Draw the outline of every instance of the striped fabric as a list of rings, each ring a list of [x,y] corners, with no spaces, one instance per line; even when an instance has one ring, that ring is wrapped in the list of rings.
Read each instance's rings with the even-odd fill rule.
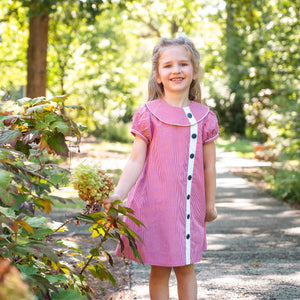
[[[145,163],[142,173],[129,194],[127,205],[135,211],[135,216],[145,224],[146,228],[138,227],[125,217],[125,222],[142,238],[144,243],[138,245],[144,264],[163,266],[182,266],[200,261],[202,257],[202,251],[206,250],[205,213],[205,198],[203,164],[203,144],[213,141],[218,137],[218,125],[216,117],[206,106],[192,101],[189,106],[182,108],[172,106],[159,99],[149,102],[138,109],[134,116],[131,133],[145,140],[148,145],[148,149]],[[124,239],[125,245],[125,257],[139,262],[134,256],[129,246]],[[121,256],[120,249],[117,248],[116,254]]]

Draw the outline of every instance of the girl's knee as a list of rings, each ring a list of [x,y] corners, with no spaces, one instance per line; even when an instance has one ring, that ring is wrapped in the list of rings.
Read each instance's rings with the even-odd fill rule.
[[[171,273],[172,268],[170,267],[153,266],[151,266],[151,274],[152,276],[163,277],[169,277]]]
[[[191,265],[188,265],[176,267],[173,268],[176,275],[177,276],[185,276],[194,275],[195,273],[194,269],[194,265],[193,264],[189,264]]]

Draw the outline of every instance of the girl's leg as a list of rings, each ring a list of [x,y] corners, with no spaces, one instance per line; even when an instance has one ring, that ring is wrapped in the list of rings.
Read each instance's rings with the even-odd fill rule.
[[[169,298],[169,279],[172,268],[170,267],[151,266],[151,270],[149,283],[150,297],[151,300],[168,300]]]
[[[179,300],[197,300],[197,284],[196,275],[194,270],[194,266],[192,264],[190,265],[182,266],[178,267],[174,267],[175,275],[176,273],[177,282],[178,294]]]

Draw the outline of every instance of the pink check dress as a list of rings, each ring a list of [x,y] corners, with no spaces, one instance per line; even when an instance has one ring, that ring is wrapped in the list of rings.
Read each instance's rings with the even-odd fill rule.
[[[218,124],[216,115],[207,107],[192,100],[189,106],[182,108],[172,106],[159,99],[148,102],[137,110],[134,116],[131,133],[143,139],[148,145],[146,158],[143,170],[136,183],[131,190],[128,197],[127,206],[133,209],[135,213],[135,217],[144,223],[145,227],[138,227],[129,219],[125,217],[125,222],[141,237],[144,243],[138,243],[138,248],[144,264],[171,267],[187,265],[200,261],[202,257],[202,251],[206,250],[205,210],[205,195],[203,161],[203,145],[213,141],[218,137]],[[126,258],[140,262],[134,255],[126,240],[122,238],[125,245],[124,253]],[[119,246],[116,251],[117,256],[122,256]]]

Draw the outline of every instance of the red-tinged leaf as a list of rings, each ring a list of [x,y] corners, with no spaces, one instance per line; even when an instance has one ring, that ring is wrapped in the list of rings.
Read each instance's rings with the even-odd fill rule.
[[[38,207],[43,207],[43,209],[42,210],[47,213],[50,213],[52,209],[51,207],[52,203],[51,200],[45,199],[39,199],[35,201],[36,205],[40,206]]]
[[[0,214],[0,234],[2,234],[2,224],[5,224],[9,226],[9,224],[13,223],[12,222],[12,220],[7,216],[1,213]],[[0,248],[1,246],[1,237],[0,239]],[[6,242],[6,239],[5,240]]]
[[[111,266],[115,265],[114,264],[112,257],[109,252],[108,252],[103,248],[105,256],[106,256],[108,261]]]
[[[9,224],[9,226],[16,234],[18,232],[19,226],[17,222],[18,221],[13,221],[13,222]]]
[[[3,204],[9,206],[13,206],[15,202],[15,200],[13,196],[2,187],[0,185],[0,199]]]
[[[9,126],[15,123],[20,117],[19,115],[11,115],[9,116],[8,116],[1,118],[1,120],[5,126]]]
[[[18,220],[14,221],[21,225],[24,229],[33,234],[34,234],[34,230],[33,229],[28,223],[23,220]]]
[[[14,130],[11,130],[3,132],[0,138],[0,145],[1,147],[7,144],[9,144],[13,147],[15,147],[16,144],[18,139],[22,136],[22,133],[19,131]]]
[[[32,130],[28,132],[23,139],[24,144],[31,143],[37,139],[39,139],[42,133],[42,131],[38,130]]]
[[[40,150],[46,149],[48,154],[55,154],[55,151],[52,150],[48,144],[48,140],[46,136],[43,136],[41,139],[39,146]]]
[[[69,151],[67,146],[65,142],[65,138],[63,134],[60,132],[56,132],[56,133],[47,139],[48,146],[50,147],[51,151],[58,155],[60,155],[64,157],[68,157]]]

